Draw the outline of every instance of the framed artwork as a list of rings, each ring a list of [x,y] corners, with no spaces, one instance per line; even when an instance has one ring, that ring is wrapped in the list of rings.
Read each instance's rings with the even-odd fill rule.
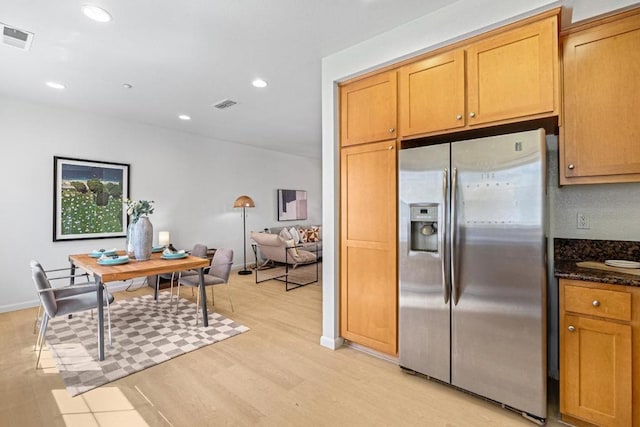
[[[303,190],[293,190],[277,189],[278,207],[278,221],[301,220],[307,220],[307,193]]]
[[[107,162],[69,158],[54,156],[53,225],[53,241],[126,237],[127,219],[126,208],[123,201],[129,198],[129,164]]]

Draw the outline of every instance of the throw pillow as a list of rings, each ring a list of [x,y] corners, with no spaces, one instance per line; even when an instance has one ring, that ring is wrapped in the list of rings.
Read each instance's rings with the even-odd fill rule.
[[[307,242],[317,242],[319,239],[319,232],[318,227],[311,227],[306,229],[306,234]]]
[[[280,231],[279,236],[286,240],[290,240],[293,238],[292,236],[286,228],[284,228]]]
[[[298,244],[300,241],[300,235],[295,227],[291,227],[288,231],[289,231],[289,233],[292,237],[295,243]]]
[[[297,229],[300,237],[300,243],[306,243],[307,241],[307,237],[306,230],[303,228],[299,228]]]
[[[319,241],[322,241],[323,240],[322,235],[322,228],[320,225],[318,228],[318,237]]]

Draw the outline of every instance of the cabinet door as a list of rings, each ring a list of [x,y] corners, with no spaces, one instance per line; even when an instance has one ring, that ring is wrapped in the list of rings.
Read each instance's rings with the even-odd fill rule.
[[[340,328],[342,337],[354,342],[391,355],[397,354],[397,280],[396,249],[397,242],[396,223],[397,189],[396,182],[396,144],[394,139],[380,143],[368,144],[342,149],[341,156],[340,307]]]
[[[640,121],[637,116],[640,108],[640,14],[617,21],[611,22],[563,37],[564,87],[564,126],[561,143],[560,176],[561,184],[619,182],[640,181]]]
[[[560,412],[602,426],[631,426],[632,392],[632,361],[631,326],[612,322],[565,314],[561,320],[560,346],[561,350],[560,371],[561,394]]]
[[[552,115],[557,109],[557,85],[558,59],[557,36],[557,17],[555,16],[479,41],[468,48],[468,106],[470,126],[506,120],[513,121],[521,120],[526,116],[537,116]]]
[[[399,72],[399,83],[400,127],[402,137],[460,128],[465,126],[465,80],[464,50],[455,50],[402,67]]]
[[[381,73],[340,87],[341,146],[347,146],[369,142],[381,141],[396,137],[397,107],[397,80],[396,71]]]

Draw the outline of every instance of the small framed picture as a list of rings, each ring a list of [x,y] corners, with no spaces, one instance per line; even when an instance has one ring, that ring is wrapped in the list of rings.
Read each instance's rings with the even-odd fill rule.
[[[129,164],[107,162],[69,158],[54,156],[53,231],[53,241],[126,237],[127,219],[126,208],[123,201],[129,198]]]
[[[307,192],[303,190],[293,190],[277,189],[278,205],[278,221],[301,220],[307,220]]]

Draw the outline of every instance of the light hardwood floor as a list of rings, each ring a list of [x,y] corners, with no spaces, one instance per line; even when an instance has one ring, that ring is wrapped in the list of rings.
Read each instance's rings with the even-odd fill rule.
[[[254,277],[232,274],[231,283],[235,312],[231,313],[225,287],[216,287],[216,311],[250,327],[251,331],[171,360],[74,398],[69,397],[58,374],[47,369],[34,370],[35,354],[32,350],[35,308],[0,314],[0,426],[106,426],[131,427],[139,425],[160,426],[226,425],[325,426],[534,426],[519,415],[479,398],[427,379],[404,373],[396,364],[347,347],[332,351],[319,345],[321,333],[321,285],[317,283],[285,293],[283,283],[271,281],[257,285],[253,283]],[[150,287],[117,294],[115,298],[120,299],[151,292]],[[557,408],[551,406],[548,425],[557,425]],[[191,291],[185,290],[181,295],[191,298]]]

